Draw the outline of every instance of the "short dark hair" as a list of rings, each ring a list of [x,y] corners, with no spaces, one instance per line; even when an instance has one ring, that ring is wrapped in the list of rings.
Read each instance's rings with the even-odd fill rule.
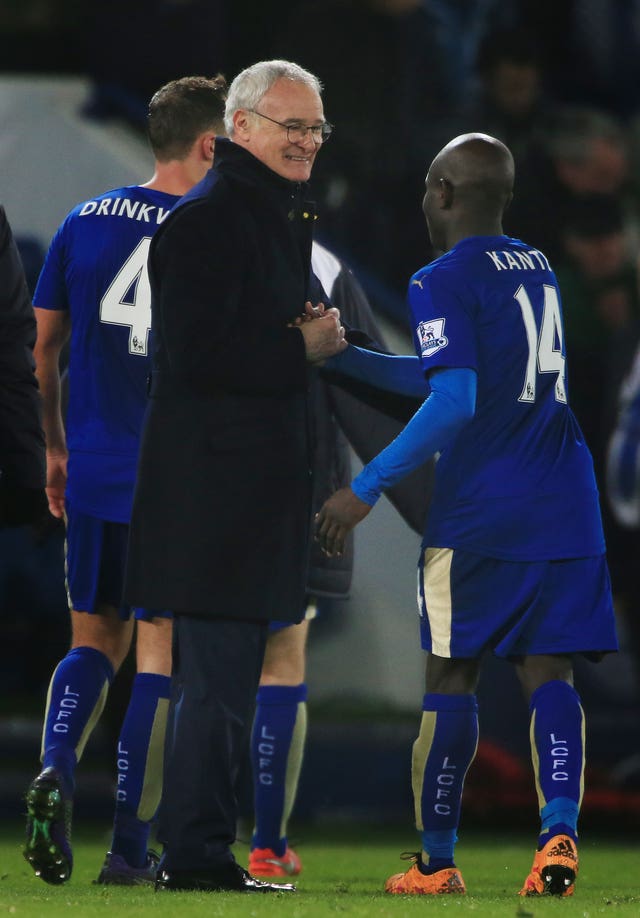
[[[212,78],[201,76],[190,76],[170,81],[157,90],[150,100],[147,118],[147,133],[155,158],[164,162],[174,159],[185,159],[198,135],[208,130],[224,134],[224,111],[228,86],[223,75],[219,74]]]
[[[583,163],[590,160],[593,140],[602,139],[613,145],[624,147],[625,137],[622,127],[616,119],[602,110],[579,106],[565,106],[556,110],[545,137],[546,152],[553,160],[564,160],[575,163]]]
[[[520,66],[540,68],[540,57],[537,45],[527,30],[519,27],[497,29],[488,33],[481,43],[478,52],[476,60],[476,67],[481,76],[486,79],[492,75],[499,65],[506,62]]]
[[[568,209],[564,228],[567,233],[582,239],[600,238],[623,232],[625,223],[623,208],[618,196],[612,194],[594,193],[576,198],[570,205]]]

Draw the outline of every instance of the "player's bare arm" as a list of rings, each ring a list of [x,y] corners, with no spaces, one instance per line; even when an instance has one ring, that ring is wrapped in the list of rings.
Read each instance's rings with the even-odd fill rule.
[[[68,455],[61,409],[61,386],[59,366],[60,353],[70,334],[70,324],[68,312],[60,310],[52,310],[35,307],[35,312],[37,323],[37,340],[34,352],[36,367],[36,375],[42,396],[43,416],[43,426],[46,441],[47,475],[46,491],[50,511],[55,517],[62,518],[64,513],[64,498],[67,476],[67,461]]]

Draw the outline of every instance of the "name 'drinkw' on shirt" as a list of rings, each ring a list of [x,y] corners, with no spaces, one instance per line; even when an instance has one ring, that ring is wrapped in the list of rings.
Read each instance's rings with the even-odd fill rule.
[[[128,198],[115,198],[104,198],[99,201],[89,201],[85,203],[79,213],[80,217],[92,214],[99,216],[122,216],[148,223],[162,224],[171,210],[138,201],[133,201]]]

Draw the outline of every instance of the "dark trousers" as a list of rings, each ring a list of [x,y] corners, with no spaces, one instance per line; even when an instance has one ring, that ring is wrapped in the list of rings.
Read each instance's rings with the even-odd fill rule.
[[[174,621],[172,686],[165,751],[163,795],[160,813],[158,838],[165,844],[163,866],[175,870],[208,868],[234,859],[229,847],[235,840],[237,817],[236,782],[245,756],[254,714],[256,693],[263,660],[268,624],[179,614]]]

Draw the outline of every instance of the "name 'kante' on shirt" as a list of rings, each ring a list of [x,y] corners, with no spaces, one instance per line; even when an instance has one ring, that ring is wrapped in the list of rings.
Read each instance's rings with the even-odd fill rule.
[[[513,251],[503,250],[486,251],[485,253],[490,259],[494,266],[498,271],[509,270],[551,270],[548,260],[544,254],[538,250],[534,249],[529,249],[528,251],[514,250]]]

